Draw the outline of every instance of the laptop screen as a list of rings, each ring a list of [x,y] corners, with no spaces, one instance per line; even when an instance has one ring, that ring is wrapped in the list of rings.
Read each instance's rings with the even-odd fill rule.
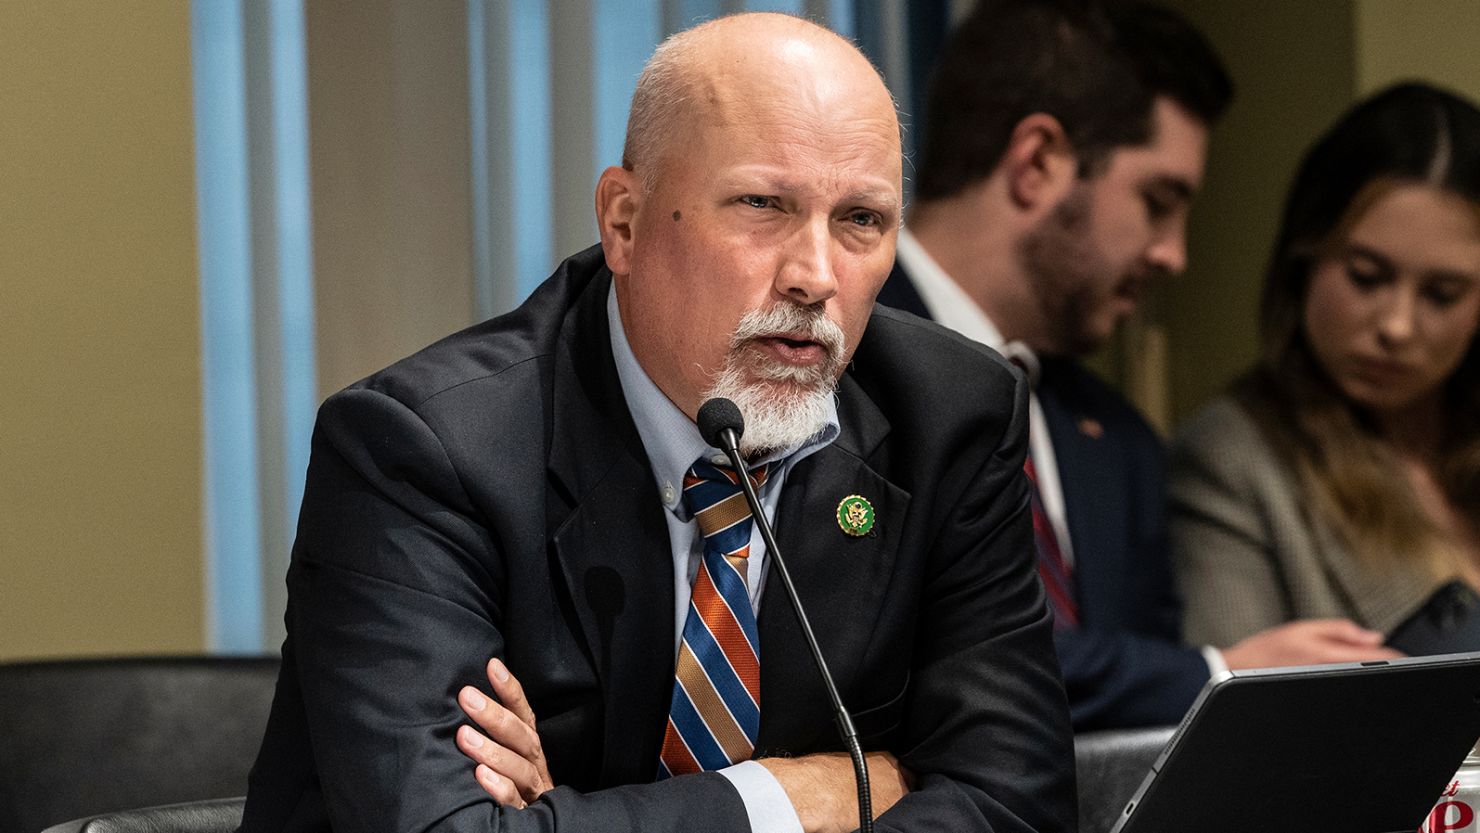
[[[1114,833],[1249,833],[1386,833],[1415,832],[1480,734],[1480,652],[1379,662],[1232,672],[1211,679],[1114,827]]]

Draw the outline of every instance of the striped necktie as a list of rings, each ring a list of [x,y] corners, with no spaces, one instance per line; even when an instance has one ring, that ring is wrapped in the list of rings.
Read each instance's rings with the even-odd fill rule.
[[[1030,454],[1025,459],[1024,467],[1029,483],[1031,509],[1038,570],[1046,589],[1050,608],[1054,616],[1054,630],[1063,630],[1077,627],[1079,623],[1078,609],[1073,586],[1072,569],[1064,556],[1054,529],[1044,507],[1038,483],[1037,472]]]
[[[1025,458],[1024,470],[1029,482],[1030,501],[1037,565],[1053,616],[1054,630],[1075,629],[1080,624],[1071,566],[1064,555],[1057,535],[1045,508],[1040,489],[1036,468],[1030,452]],[[1008,360],[1022,369],[1032,385],[1036,386],[1036,366],[1032,369],[1024,357],[1008,348]]]
[[[734,469],[712,465],[702,458],[684,477],[684,501],[697,521],[704,540],[702,565],[696,574],[676,665],[676,677],[658,771],[658,778],[724,768],[752,757],[759,729],[759,634],[747,587],[746,572],[753,518]],[[757,489],[766,479],[765,465],[750,472]]]

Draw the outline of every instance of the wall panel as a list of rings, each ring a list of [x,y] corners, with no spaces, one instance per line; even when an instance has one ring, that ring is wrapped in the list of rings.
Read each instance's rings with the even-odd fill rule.
[[[193,177],[190,26],[187,3],[108,2],[0,3],[0,306],[0,659],[84,654],[195,651],[202,649],[200,381]]]

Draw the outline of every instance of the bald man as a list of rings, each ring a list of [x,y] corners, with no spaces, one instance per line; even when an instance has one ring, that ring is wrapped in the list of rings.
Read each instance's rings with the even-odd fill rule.
[[[694,424],[700,404],[716,395],[735,400],[747,422],[740,447],[870,761],[880,830],[1069,831],[1075,829],[1071,738],[1042,587],[1035,573],[1024,475],[1027,390],[1020,375],[991,350],[873,304],[892,263],[901,209],[900,135],[891,100],[873,67],[848,43],[825,29],[784,15],[748,14],[715,21],[669,39],[652,57],[634,96],[623,167],[605,170],[595,193],[601,245],[571,257],[515,312],[454,335],[329,398],[320,411],[292,566],[283,669],[242,830],[840,831],[857,826],[851,772],[797,621],[730,471]]]

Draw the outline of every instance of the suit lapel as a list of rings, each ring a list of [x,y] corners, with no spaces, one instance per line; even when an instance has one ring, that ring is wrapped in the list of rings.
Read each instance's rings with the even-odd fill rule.
[[[653,777],[669,704],[673,675],[673,568],[663,510],[645,453],[624,400],[611,353],[605,306],[610,277],[604,268],[567,316],[555,359],[551,451],[548,466],[554,488],[549,493],[553,551],[602,687],[604,706],[602,784],[641,782]]]
[[[839,387],[842,432],[836,442],[798,463],[788,476],[775,522],[778,542],[829,667],[850,710],[872,704],[856,702],[870,691],[858,672],[868,650],[893,570],[910,495],[881,476],[866,462],[888,432],[887,421],[847,375]],[[837,745],[829,701],[774,561],[768,572],[758,622],[761,644],[761,723],[757,750],[768,752]],[[856,494],[867,498],[876,510],[872,533],[857,538],[844,533],[835,516],[841,499]]]

